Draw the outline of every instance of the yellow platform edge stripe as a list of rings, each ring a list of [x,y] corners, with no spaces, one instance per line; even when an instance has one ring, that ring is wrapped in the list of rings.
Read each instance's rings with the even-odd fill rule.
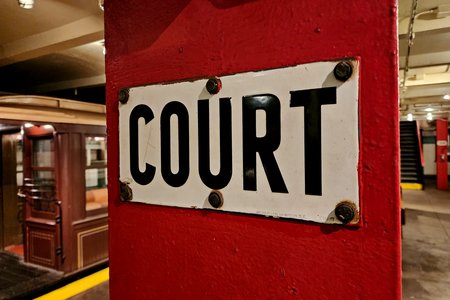
[[[81,293],[98,285],[108,280],[109,278],[109,267],[88,276],[66,285],[60,288],[42,296],[34,299],[36,300],[56,300],[67,299]]]
[[[421,190],[423,189],[423,185],[418,183],[401,183],[400,185],[402,189],[411,190]]]

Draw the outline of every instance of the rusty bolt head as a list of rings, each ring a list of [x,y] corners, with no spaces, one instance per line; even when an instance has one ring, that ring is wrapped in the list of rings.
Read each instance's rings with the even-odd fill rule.
[[[352,221],[355,217],[355,210],[353,206],[348,203],[341,203],[336,206],[335,210],[335,214],[338,220],[345,224],[346,224]]]
[[[207,81],[206,86],[207,91],[212,95],[216,94],[221,90],[222,84],[220,79],[218,78],[212,78]]]
[[[129,183],[120,181],[120,200],[123,201],[127,202],[132,200],[133,198],[133,194],[132,190],[129,186]]]
[[[125,88],[119,91],[118,99],[120,103],[125,104],[128,102],[129,96],[129,89]]]
[[[222,195],[218,192],[216,191],[212,191],[208,197],[208,201],[212,207],[216,208],[220,208],[223,204],[223,199]]]
[[[339,62],[335,67],[333,71],[333,73],[336,79],[343,82],[347,81],[352,75],[353,69],[352,63],[348,61],[341,61],[343,62]]]

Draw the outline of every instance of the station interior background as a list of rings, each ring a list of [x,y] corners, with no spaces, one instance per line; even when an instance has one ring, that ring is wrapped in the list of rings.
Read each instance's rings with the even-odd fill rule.
[[[104,46],[103,9],[103,0],[33,0],[5,0],[0,2],[0,93],[46,95],[96,103],[105,103],[105,68],[104,57],[107,51]],[[421,125],[427,135],[433,135],[435,118],[448,117],[450,110],[450,10],[450,0],[400,0],[398,10],[399,28],[399,76],[400,114],[403,121],[409,117],[415,120],[422,120]],[[435,175],[434,156],[434,145],[424,144],[425,175]],[[18,6],[20,1],[34,3],[31,9],[25,9]],[[412,31],[409,29],[413,19]]]
[[[101,104],[105,104],[105,67],[104,58],[107,53],[104,41],[103,12],[103,0],[1,0],[0,5],[0,95],[19,94],[45,95]],[[450,113],[450,0],[399,0],[398,14],[399,54],[399,114],[402,121],[419,120],[423,135],[432,139],[435,134],[435,120],[439,118],[448,118]],[[425,160],[424,173],[426,177],[431,179],[431,186],[436,172],[435,143],[425,139],[423,147]],[[443,234],[447,235],[447,247],[449,242],[449,223]],[[450,285],[449,272],[444,280]],[[373,41],[373,46],[377,47],[377,41]],[[446,198],[450,203],[449,193]],[[448,259],[446,267],[450,268]],[[383,109],[378,107],[374,111]]]

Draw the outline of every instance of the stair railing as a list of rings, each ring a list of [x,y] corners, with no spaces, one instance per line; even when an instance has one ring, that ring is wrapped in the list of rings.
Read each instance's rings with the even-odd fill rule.
[[[420,126],[418,121],[416,119],[416,126],[417,130],[418,142],[420,156],[420,160],[422,168],[424,168],[425,162],[424,160],[423,149],[421,137]]]

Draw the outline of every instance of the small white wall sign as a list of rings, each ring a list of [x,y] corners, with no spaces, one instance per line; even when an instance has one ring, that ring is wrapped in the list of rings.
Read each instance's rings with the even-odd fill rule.
[[[335,209],[341,202],[349,203],[358,215],[360,205],[358,172],[359,150],[358,110],[359,66],[358,61],[350,60],[353,70],[350,78],[345,81],[337,80],[333,71],[338,62],[318,62],[277,69],[244,73],[221,77],[217,94],[210,94],[205,87],[208,79],[130,88],[128,102],[119,104],[120,156],[120,181],[129,183],[133,195],[133,201],[161,205],[202,209],[214,209],[226,211],[307,220],[323,223],[343,223],[336,217]],[[350,223],[359,221],[357,216]]]

